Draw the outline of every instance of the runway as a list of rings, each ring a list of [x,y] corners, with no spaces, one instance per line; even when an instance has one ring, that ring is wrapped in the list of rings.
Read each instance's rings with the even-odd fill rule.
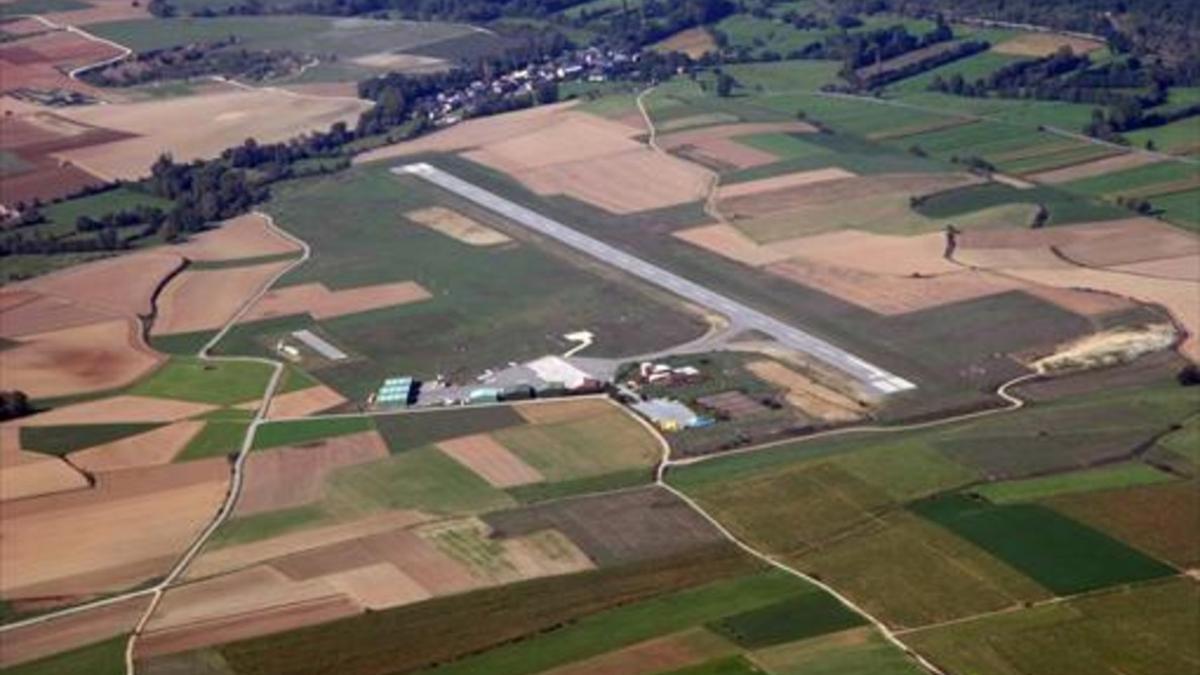
[[[415,163],[392,168],[394,174],[416,176],[503,216],[527,228],[675,294],[693,303],[724,315],[735,325],[761,332],[772,337],[782,345],[806,354],[850,376],[865,386],[879,393],[888,394],[915,389],[916,385],[819,338],[732,299],[586,235],[538,213],[472,184],[427,163]]]

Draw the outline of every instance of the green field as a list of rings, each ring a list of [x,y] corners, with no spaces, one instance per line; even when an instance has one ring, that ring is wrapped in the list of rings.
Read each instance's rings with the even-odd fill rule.
[[[996,504],[1032,501],[1057,495],[1125,487],[1171,481],[1174,477],[1144,464],[1134,463],[1023,480],[999,482],[972,489],[973,492]]]
[[[552,424],[518,426],[494,433],[494,438],[531,466],[538,470],[549,481],[564,481],[653,466],[659,459],[659,446],[654,438],[624,413],[614,409],[610,413],[581,420]]]
[[[222,525],[208,542],[206,550],[267,539],[305,528],[323,521],[328,517],[319,506],[302,506],[245,516],[235,516]]]
[[[801,584],[777,572],[753,573],[762,568],[727,545],[671,558],[580,573],[533,580],[438,599],[221,647],[221,651],[238,675],[290,675],[340,673],[347,675],[379,675],[437,667],[437,675],[532,673],[694,625],[729,612],[769,602]]]
[[[96,218],[123,210],[131,210],[143,206],[168,210],[172,202],[124,187],[120,187],[91,195],[67,200],[45,207],[42,212],[46,219],[46,223],[37,225],[34,231],[53,237],[68,235],[76,232],[76,222],[79,217],[86,216]]]
[[[512,499],[457,462],[435,448],[419,448],[382,460],[336,470],[327,481],[325,497],[321,505],[328,512],[338,517],[354,517],[382,510],[412,509],[446,515],[464,515],[505,508],[514,504]]]
[[[103,23],[90,26],[89,31],[99,36],[119,43],[140,52],[196,42],[237,38],[239,49],[292,49],[303,53],[332,54],[344,59],[380,52],[399,52],[470,34],[471,29],[467,26],[451,23],[390,21],[352,18],[346,19],[296,15],[292,16],[252,16],[157,19],[151,22],[136,20]]]
[[[372,430],[374,426],[372,418],[363,416],[345,416],[308,420],[274,422],[260,425],[257,429],[253,444],[255,450],[290,445],[299,445],[327,438]]]
[[[8,675],[70,675],[78,673],[86,673],[90,675],[121,675],[125,674],[125,652],[127,637],[121,636],[17,666],[5,667],[4,672]]]
[[[205,361],[190,357],[174,357],[167,364],[127,390],[127,394],[223,405],[229,405],[251,401],[262,397],[272,373],[272,367],[264,363],[244,361]]]
[[[925,671],[906,658],[881,636],[867,629],[856,629],[848,631],[802,641],[755,652],[754,659],[774,675],[844,675],[852,673],[866,675],[918,675]]]
[[[419,180],[391,175],[388,165],[375,164],[281,188],[269,206],[280,225],[312,244],[313,258],[287,275],[280,286],[320,281],[333,289],[415,279],[435,296],[430,300],[321,321],[318,330],[355,358],[321,365],[314,372],[319,378],[351,399],[362,399],[386,377],[404,374],[430,379],[439,374],[454,378],[473,378],[485,369],[561,351],[569,345],[561,335],[586,328],[598,337],[589,355],[606,356],[653,351],[689,340],[705,330],[701,320],[674,307],[674,300],[634,285],[630,278],[607,269],[581,269],[568,255],[550,252],[518,230],[510,232],[520,243],[498,247],[472,247],[403,219],[405,211],[439,204],[449,206],[493,225],[491,216],[477,212]],[[280,335],[315,323],[304,317],[256,322],[236,327],[218,350],[226,354],[266,353]],[[330,218],[342,224],[329,229]]]
[[[240,449],[250,423],[248,419],[232,420],[214,420],[208,421],[198,434],[194,436],[177,456],[174,461],[187,461],[229,454]]]
[[[710,629],[747,649],[758,649],[835,632],[862,625],[865,619],[842,604],[834,597],[822,592],[814,592],[721,618],[706,624]]]
[[[1195,166],[1172,161],[1164,161],[1069,182],[1063,185],[1064,189],[1083,194],[1106,197],[1111,197],[1131,191],[1141,191],[1158,184],[1186,181],[1200,174],[1200,169]]]
[[[15,0],[0,5],[0,17],[8,17],[29,14],[37,14],[84,9],[88,9],[89,5],[78,0]]]
[[[1043,186],[1023,190],[996,183],[965,187],[938,193],[924,200],[916,209],[920,214],[935,218],[951,218],[994,206],[1017,203],[1045,205],[1050,214],[1047,224],[1052,225],[1128,218],[1131,214],[1128,210],[1112,205],[1094,202],[1055,188]]]
[[[1200,642],[1194,638],[1200,629],[1200,586],[1190,580],[1179,579],[1144,585],[1133,590],[1120,590],[909,634],[904,640],[948,671],[982,675],[1009,675],[1032,673],[1063,675],[1093,675],[1104,672],[1149,675],[1176,675],[1193,671],[1200,660]]]
[[[1130,143],[1136,147],[1145,147],[1148,141],[1153,142],[1154,147],[1160,151],[1193,155],[1197,152],[1200,142],[1200,117],[1193,116],[1188,118],[1182,119],[1163,126],[1141,129],[1124,134]],[[1177,90],[1172,88],[1172,95]]]
[[[21,445],[24,449],[58,456],[62,456],[78,450],[107,443],[155,429],[163,425],[154,423],[129,423],[125,424],[96,424],[49,426],[28,426],[20,428]]]
[[[1113,585],[1146,580],[1173,574],[1174,569],[1142,554],[1116,540],[1041,506],[1028,504],[994,505],[964,496],[948,496],[916,503],[910,507],[917,514],[954,532],[1016,568],[1058,594],[1073,594]]]
[[[525,424],[525,419],[509,406],[489,406],[484,407],[430,411],[408,414],[381,415],[374,418],[375,424],[394,454],[457,437],[489,432]]]
[[[947,81],[956,74],[961,75],[968,83],[985,77],[1000,68],[1021,60],[1019,56],[1000,54],[989,50],[921,73],[887,86],[888,93],[903,95],[926,91],[934,78],[939,76]]]
[[[1162,217],[1171,222],[1193,231],[1200,232],[1200,189],[1164,196],[1151,198],[1152,206],[1157,210],[1162,211]]]

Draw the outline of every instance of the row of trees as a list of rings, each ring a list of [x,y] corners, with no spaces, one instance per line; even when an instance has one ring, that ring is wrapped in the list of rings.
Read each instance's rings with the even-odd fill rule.
[[[309,57],[287,50],[250,50],[236,47],[237,38],[231,37],[223,40],[184,45],[138,53],[134,57],[88,71],[81,77],[89,83],[97,86],[122,87],[170,79],[184,79],[216,74],[256,81],[280,77],[293,73],[302,67]]]

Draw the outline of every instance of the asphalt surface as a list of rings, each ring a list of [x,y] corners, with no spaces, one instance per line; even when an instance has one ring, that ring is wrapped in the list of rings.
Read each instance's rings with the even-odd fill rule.
[[[784,346],[809,355],[849,375],[865,386],[883,394],[891,394],[916,388],[914,384],[815,336],[593,238],[582,234],[560,223],[472,184],[427,163],[416,163],[392,168],[394,174],[416,176],[502,215],[515,222],[603,262],[610,264],[696,304],[720,313],[737,325],[767,334]]]

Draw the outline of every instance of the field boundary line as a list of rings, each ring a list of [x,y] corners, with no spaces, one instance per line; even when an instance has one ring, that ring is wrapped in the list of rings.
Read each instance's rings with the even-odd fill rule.
[[[300,246],[302,254],[262,284],[256,292],[244,301],[238,310],[211,339],[198,350],[197,357],[203,361],[222,361],[240,363],[261,363],[270,365],[273,369],[254,417],[247,428],[238,452],[231,465],[231,479],[224,500],[208,524],[192,542],[163,579],[153,587],[151,601],[129,635],[125,651],[125,675],[136,675],[134,655],[137,639],[145,630],[169,589],[187,570],[217,529],[227,521],[236,506],[244,480],[244,467],[259,425],[265,420],[286,366],[282,361],[263,357],[243,356],[214,356],[209,353],[236,324],[281,278],[311,257],[311,248],[307,242],[278,227],[271,215],[265,212],[255,211],[274,232]]]
[[[734,534],[717,519],[706,511],[691,497],[666,481],[667,470],[672,465],[670,444],[658,429],[649,422],[624,406],[621,406],[629,416],[638,421],[658,442],[662,453],[660,462],[655,471],[655,485],[667,491],[683,502],[713,527],[727,540],[749,555],[785,573],[800,579],[830,594],[844,606],[863,617],[891,643],[926,671],[934,675],[950,675],[903,642],[879,619],[829,585],[794,568],[768,554],[761,552]]]
[[[61,30],[78,35],[88,40],[116,48],[123,52],[119,55],[71,69],[67,74],[70,79],[80,81],[78,75],[84,72],[122,61],[134,53],[131,48],[111,40],[97,36],[85,30],[69,24],[59,24],[39,14],[24,15],[37,21],[54,30]]]

